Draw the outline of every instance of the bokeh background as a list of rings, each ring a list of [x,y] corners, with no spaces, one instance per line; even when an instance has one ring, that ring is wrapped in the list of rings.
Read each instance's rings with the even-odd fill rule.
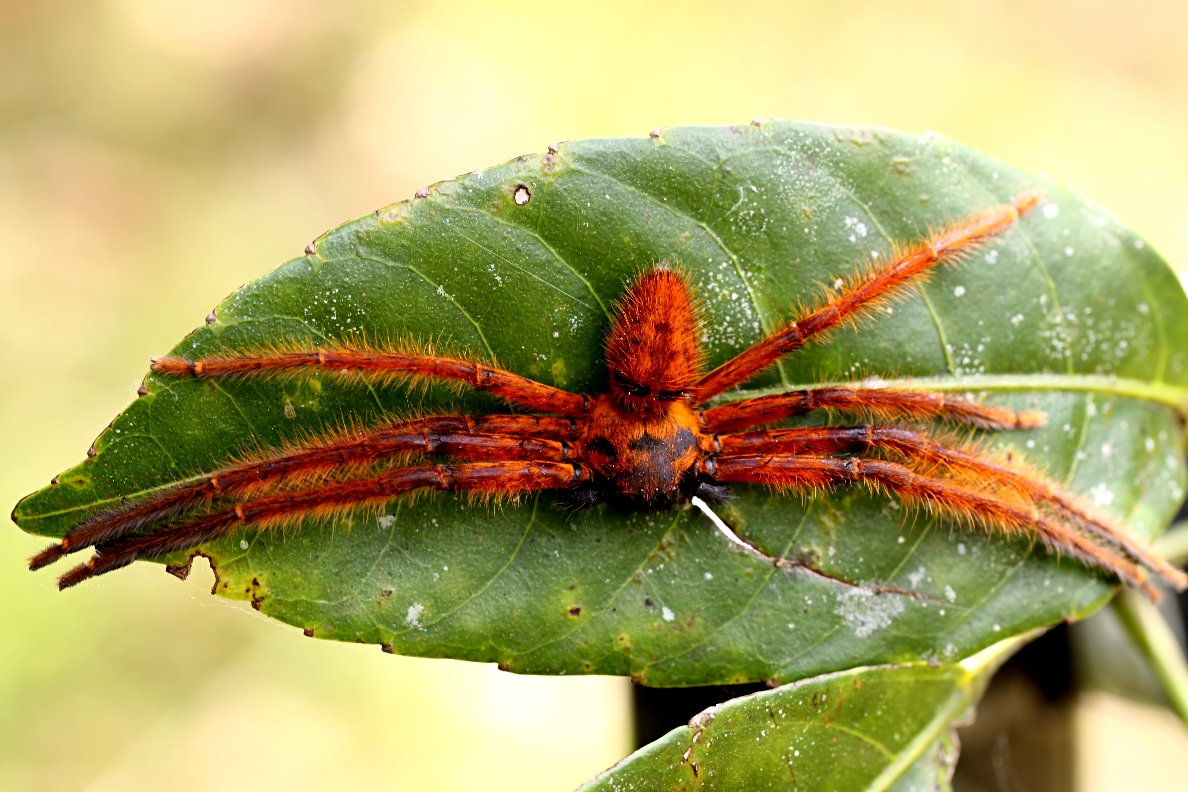
[[[557,139],[645,134],[656,125],[739,123],[758,116],[886,125],[910,131],[933,130],[1024,168],[1054,174],[1115,211],[1183,272],[1188,271],[1188,4],[1101,0],[941,2],[557,2],[217,0],[0,1],[0,221],[4,247],[0,260],[0,503],[9,505],[82,457],[91,440],[132,398],[150,356],[167,350],[232,289],[296,255],[319,233],[433,182],[543,148]],[[44,543],[12,528],[0,532],[0,789],[252,788],[567,789],[629,751],[628,692],[622,680],[523,678],[471,664],[383,656],[378,648],[318,642],[208,594],[210,570],[198,570],[185,585],[146,564],[59,595],[49,575],[26,574],[23,560]],[[1136,766],[1151,772],[1186,755],[1185,733],[1156,710],[1090,696],[1079,734],[1095,767],[1084,775],[1084,789],[1122,789]]]

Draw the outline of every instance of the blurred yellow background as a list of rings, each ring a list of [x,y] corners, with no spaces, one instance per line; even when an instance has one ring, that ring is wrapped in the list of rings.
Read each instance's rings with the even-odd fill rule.
[[[82,457],[90,441],[132,398],[150,356],[168,349],[230,291],[296,255],[320,232],[437,181],[566,139],[643,134],[660,125],[743,122],[757,116],[887,125],[910,131],[934,130],[1016,165],[1070,182],[1145,235],[1182,272],[1188,269],[1188,5],[1178,1],[939,2],[535,2],[503,3],[275,0],[110,0],[85,3],[8,0],[0,4],[0,215],[3,231],[0,502],[9,505]],[[521,678],[483,666],[383,656],[377,648],[319,642],[207,594],[209,570],[183,585],[147,563],[61,595],[49,575],[24,573],[22,560],[44,544],[11,528],[0,532],[0,605],[5,634],[0,645],[0,789],[253,788],[566,789],[628,752],[627,689],[622,680]]]

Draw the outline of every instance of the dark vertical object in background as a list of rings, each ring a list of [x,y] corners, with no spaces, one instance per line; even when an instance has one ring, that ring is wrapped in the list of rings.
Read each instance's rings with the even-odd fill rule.
[[[662,737],[674,728],[685,726],[694,716],[710,707],[733,699],[769,689],[763,682],[746,684],[675,688],[657,688],[633,684],[633,720],[635,747],[640,748]]]

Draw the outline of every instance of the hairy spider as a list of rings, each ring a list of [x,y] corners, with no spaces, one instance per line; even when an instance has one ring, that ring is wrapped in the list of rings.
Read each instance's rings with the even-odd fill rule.
[[[292,447],[256,455],[90,517],[31,560],[33,570],[92,546],[93,558],[61,575],[61,589],[142,559],[188,549],[243,527],[267,528],[389,501],[425,488],[509,497],[540,490],[562,490],[564,503],[583,507],[606,499],[632,508],[659,509],[696,496],[708,501],[724,500],[730,483],[757,483],[804,494],[856,483],[954,519],[1000,533],[1038,539],[1050,550],[1095,567],[1156,597],[1148,571],[1183,589],[1188,578],[1058,486],[1024,467],[995,458],[972,445],[945,442],[894,421],[938,419],[989,431],[1040,427],[1044,416],[927,392],[865,387],[818,387],[706,406],[709,401],[813,340],[897,294],[944,262],[1009,228],[1042,198],[1033,190],[934,233],[840,286],[837,295],[708,373],[703,373],[697,305],[686,275],[663,264],[643,273],[621,298],[605,347],[608,390],[591,396],[564,391],[470,359],[359,344],[317,349],[292,346],[203,359],[157,358],[151,367],[162,376],[209,378],[265,376],[319,369],[381,379],[452,380],[486,392],[535,414],[433,415],[375,428],[347,431]],[[868,416],[868,422],[848,425],[755,429],[822,409]],[[451,461],[408,463],[417,457],[448,457]]]

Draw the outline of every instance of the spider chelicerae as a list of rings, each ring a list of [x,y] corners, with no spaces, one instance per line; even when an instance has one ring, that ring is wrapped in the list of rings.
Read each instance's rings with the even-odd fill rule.
[[[270,453],[261,453],[92,516],[30,560],[34,570],[92,546],[94,555],[59,578],[62,589],[143,559],[189,549],[241,528],[282,526],[302,518],[375,505],[427,488],[510,497],[543,490],[562,491],[561,501],[575,508],[609,500],[632,509],[662,509],[684,500],[722,501],[730,484],[761,484],[805,494],[855,483],[985,529],[1032,539],[1157,597],[1149,572],[1183,590],[1188,576],[1164,562],[1105,518],[1034,471],[987,454],[970,444],[943,441],[904,424],[911,420],[938,420],[989,430],[1026,429],[1042,426],[1044,416],[929,392],[866,387],[816,387],[707,406],[713,398],[755,376],[779,359],[901,292],[940,264],[1009,229],[1043,197],[1032,190],[952,225],[893,255],[890,263],[841,282],[835,296],[708,373],[703,373],[697,305],[687,275],[663,264],[643,273],[623,294],[604,348],[609,384],[605,392],[588,396],[561,390],[476,360],[363,344],[318,348],[290,346],[192,360],[169,356],[154,360],[152,369],[163,376],[208,378],[257,377],[318,369],[374,378],[454,381],[489,393],[531,414],[433,415],[373,428],[345,431]],[[862,423],[789,428],[760,428],[821,409],[868,416]]]

